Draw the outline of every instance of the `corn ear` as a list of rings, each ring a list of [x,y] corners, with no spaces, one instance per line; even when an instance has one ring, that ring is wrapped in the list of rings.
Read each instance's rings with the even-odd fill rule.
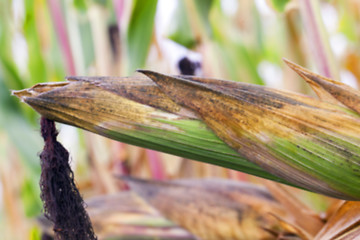
[[[359,200],[360,196],[359,149],[360,118],[358,114],[340,106],[298,94],[276,90],[254,85],[206,78],[168,76],[149,71],[142,71],[158,85],[147,78],[136,77],[128,78],[94,77],[68,77],[69,82],[52,84],[40,84],[26,90],[13,92],[41,114],[51,119],[79,127],[120,141],[238,170],[338,198],[350,200]]]
[[[161,90],[177,103],[192,110],[215,132],[217,136],[238,152],[242,156],[265,169],[270,173],[309,190],[330,196],[350,200],[360,200],[360,148],[360,117],[355,113],[339,106],[305,96],[274,90],[259,86],[218,80],[207,83],[185,78],[169,76],[150,71],[139,70],[157,83]]]
[[[101,77],[69,77],[67,82],[59,83],[48,83],[38,84],[31,88],[19,91],[14,91],[13,94],[17,96],[32,107],[42,115],[59,122],[75,126],[122,142],[156,150],[237,170],[280,182],[290,184],[285,180],[268,173],[258,166],[246,160],[229,147],[201,122],[194,113],[178,105],[160,91],[156,84],[146,77],[121,78]]]

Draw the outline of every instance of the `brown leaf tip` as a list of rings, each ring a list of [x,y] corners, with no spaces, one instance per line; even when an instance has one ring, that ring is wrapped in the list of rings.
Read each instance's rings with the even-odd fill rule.
[[[297,64],[296,64],[285,58],[283,58],[283,61],[292,69],[302,77],[305,78],[307,78],[313,81],[318,83],[322,81],[326,81],[324,83],[328,82],[334,84],[343,85],[341,82],[337,81],[334,80],[321,75],[317,74],[306,69]]]

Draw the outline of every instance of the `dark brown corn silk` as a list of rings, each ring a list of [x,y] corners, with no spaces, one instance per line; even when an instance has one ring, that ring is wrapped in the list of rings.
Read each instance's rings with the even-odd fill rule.
[[[56,130],[54,121],[41,117],[41,133],[45,143],[44,149],[40,155],[42,172],[40,180],[41,198],[43,202],[44,214],[54,225],[55,239],[68,240],[88,240],[97,239],[92,227],[90,219],[86,211],[84,202],[78,190],[74,181],[74,175],[69,165],[69,153],[56,139],[58,133]]]

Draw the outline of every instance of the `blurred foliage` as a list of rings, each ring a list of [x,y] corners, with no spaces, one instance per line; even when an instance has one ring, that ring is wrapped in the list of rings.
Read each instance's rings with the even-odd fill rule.
[[[156,66],[159,71],[177,74],[176,62],[169,57],[183,55],[164,47],[164,40],[167,36],[175,42],[200,56],[203,74],[207,76],[272,86],[308,93],[299,78],[281,63],[281,57],[285,57],[311,69],[315,68],[313,51],[310,47],[312,41],[303,33],[304,23],[297,1],[269,0],[246,1],[214,0],[182,1],[171,19],[160,18],[162,22],[167,20],[174,28],[161,29],[155,20],[160,14],[157,10],[157,4],[167,4],[163,1],[117,0],[110,1],[64,0],[59,1],[61,7],[55,10],[50,8],[51,0],[5,0],[0,2],[0,141],[11,150],[1,151],[0,165],[2,209],[0,219],[0,225],[5,239],[39,239],[39,233],[29,218],[40,213],[38,153],[42,146],[37,127],[38,115],[31,109],[10,96],[10,90],[27,88],[39,82],[63,80],[64,75],[70,74],[66,56],[72,57],[77,74],[90,75],[129,75],[135,68]],[[66,139],[74,142],[73,165],[82,164],[77,172],[80,187],[86,196],[111,192],[117,189],[111,177],[118,165],[129,165],[132,174],[147,177],[152,176],[146,152],[140,149],[104,140],[82,132],[76,132]],[[359,84],[360,75],[359,64],[359,46],[360,32],[358,27],[360,3],[354,0],[338,1],[321,1],[320,8],[324,19],[330,45],[335,53],[335,61],[344,80]],[[213,176],[250,179],[240,174],[224,169],[161,155],[163,168],[168,178]],[[56,24],[63,21],[71,52],[67,52]],[[317,198],[316,203],[305,193],[300,197],[311,204],[324,206],[327,201],[324,197]],[[114,25],[115,17],[120,26],[117,34],[109,36],[110,25]],[[106,73],[98,67],[104,64],[109,68]],[[84,142],[80,144],[75,141],[79,136]],[[14,206],[3,207],[9,200]],[[118,47],[111,49],[111,42]]]
[[[282,12],[285,10],[286,4],[290,1],[288,0],[271,0],[272,6],[278,11]]]
[[[129,73],[133,72],[136,68],[140,68],[144,67],[153,34],[154,17],[156,10],[157,0],[149,0],[147,1],[135,0],[128,28],[127,35],[128,52],[129,68]]]
[[[170,34],[169,32],[168,38],[179,44],[184,46],[190,49],[194,47],[196,45],[196,41],[193,31],[192,33],[190,22],[188,18],[185,3],[184,1],[178,1],[177,4],[178,4],[174,13],[172,21],[170,22],[171,26],[169,28]]]

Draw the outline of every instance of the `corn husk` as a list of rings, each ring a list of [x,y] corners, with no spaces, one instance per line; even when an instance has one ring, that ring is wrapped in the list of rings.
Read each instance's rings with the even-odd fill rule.
[[[249,84],[220,80],[194,77],[170,76],[145,70],[141,72],[154,81],[156,85],[148,79],[139,77],[125,78],[93,77],[70,77],[68,82],[53,84],[41,84],[26,90],[14,92],[18,96],[41,114],[51,119],[76,126],[120,141],[222,166],[242,171],[341,199],[360,200],[360,154],[359,150],[360,140],[360,116],[355,112],[342,106],[302,95]],[[356,100],[357,93],[355,89],[350,95]],[[306,76],[309,80],[312,75],[308,71]],[[336,96],[333,91],[331,95]]]
[[[69,77],[67,82],[59,83],[48,83],[38,84],[31,88],[13,92],[16,95],[42,115],[59,122],[71,125],[126,143],[156,150],[233,169],[280,182],[291,184],[284,180],[268,173],[255,164],[248,161],[233,150],[222,141],[198,119],[195,114],[175,103],[158,89],[155,83],[145,77],[120,78],[116,77]]]

